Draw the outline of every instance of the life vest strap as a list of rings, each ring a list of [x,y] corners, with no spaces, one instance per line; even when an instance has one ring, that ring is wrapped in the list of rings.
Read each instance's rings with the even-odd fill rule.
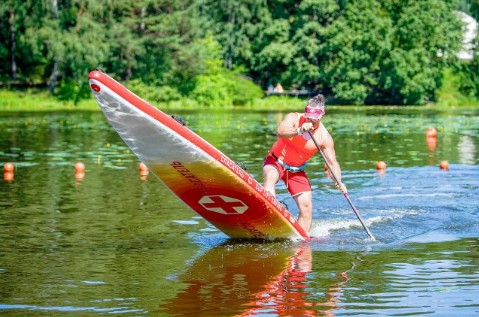
[[[304,170],[307,164],[307,163],[302,164],[304,165],[298,166],[292,166],[287,164],[273,153],[272,151],[271,154],[276,161],[286,170],[293,173],[296,173]]]

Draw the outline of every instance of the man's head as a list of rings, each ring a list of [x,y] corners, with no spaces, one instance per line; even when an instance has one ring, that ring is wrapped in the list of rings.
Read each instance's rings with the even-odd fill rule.
[[[309,119],[318,120],[322,118],[324,116],[325,112],[325,101],[326,103],[325,97],[321,94],[318,95],[308,100],[307,105],[305,109],[305,113],[304,117]]]

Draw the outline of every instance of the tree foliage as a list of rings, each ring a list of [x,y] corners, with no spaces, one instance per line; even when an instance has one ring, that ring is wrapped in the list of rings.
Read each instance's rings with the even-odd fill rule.
[[[459,64],[455,56],[460,47],[463,27],[455,12],[458,8],[478,19],[479,0],[247,0],[243,1],[183,0],[96,0],[30,1],[4,0],[0,5],[0,81],[7,84],[41,85],[61,98],[78,100],[89,95],[86,78],[89,71],[99,66],[114,76],[131,84],[156,101],[163,102],[191,99],[206,107],[245,104],[262,96],[262,88],[280,83],[286,88],[304,88],[326,92],[338,102],[361,104],[419,104],[436,99],[435,93],[440,86],[444,69],[456,65],[463,77],[462,89],[469,95],[479,96],[478,57],[470,64]]]

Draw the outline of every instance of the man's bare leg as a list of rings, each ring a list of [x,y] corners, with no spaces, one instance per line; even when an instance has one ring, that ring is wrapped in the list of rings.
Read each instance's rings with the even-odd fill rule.
[[[307,191],[294,196],[297,205],[299,210],[298,222],[305,231],[309,233],[312,223],[312,191]]]

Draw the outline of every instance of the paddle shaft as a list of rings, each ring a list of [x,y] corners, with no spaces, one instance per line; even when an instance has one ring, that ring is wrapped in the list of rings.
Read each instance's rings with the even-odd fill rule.
[[[344,196],[348,202],[361,224],[369,236],[373,241],[376,241],[375,237],[372,234],[362,219],[358,211],[349,197],[348,193],[343,193]],[[340,184],[339,180],[338,179],[332,169],[330,164],[321,148],[320,147],[317,143],[310,131],[307,131],[315,145],[319,151],[333,179],[336,184]]]

